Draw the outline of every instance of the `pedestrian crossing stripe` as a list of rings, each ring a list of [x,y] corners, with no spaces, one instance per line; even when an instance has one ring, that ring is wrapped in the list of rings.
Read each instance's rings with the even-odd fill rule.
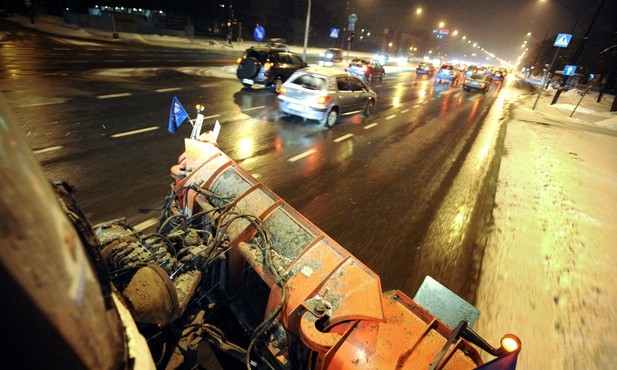
[[[571,39],[572,35],[570,34],[558,34],[558,35],[554,43],[554,46],[559,47],[567,47]]]

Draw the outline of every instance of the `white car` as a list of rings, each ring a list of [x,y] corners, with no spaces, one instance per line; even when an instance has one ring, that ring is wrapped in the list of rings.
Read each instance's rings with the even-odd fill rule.
[[[278,96],[279,110],[285,114],[298,116],[308,119],[316,120],[330,128],[336,124],[340,116],[351,115],[361,113],[366,117],[373,113],[378,95],[359,78],[348,73],[323,67],[309,67],[309,68],[297,71],[283,84]]]

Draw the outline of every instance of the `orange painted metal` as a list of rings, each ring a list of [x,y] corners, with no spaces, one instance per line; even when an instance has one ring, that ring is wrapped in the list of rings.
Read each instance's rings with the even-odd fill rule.
[[[185,155],[180,157],[181,163],[172,169],[176,181],[172,190],[176,191],[193,184],[209,190],[224,176],[236,178],[239,190],[231,207],[235,212],[253,215],[267,222],[274,217],[290,220],[292,227],[307,240],[300,250],[284,251],[287,262],[282,265],[287,293],[282,311],[277,318],[291,335],[299,337],[306,346],[317,353],[315,364],[319,369],[426,369],[436,357],[446,342],[451,330],[401,292],[382,293],[379,277],[347,251],[229,158],[212,143],[187,139]],[[264,265],[261,253],[245,243],[255,236],[257,230],[248,222],[242,222],[228,229],[232,238],[228,255],[231,286],[241,289],[243,271],[249,266],[264,280],[271,290],[264,317],[268,317],[280,303],[282,292],[272,272]],[[476,350],[465,342],[459,340],[449,349],[438,369],[473,369],[482,362]],[[199,199],[204,196],[188,189],[186,195],[180,194],[189,213],[199,212],[201,208]],[[216,222],[225,222],[223,213]]]

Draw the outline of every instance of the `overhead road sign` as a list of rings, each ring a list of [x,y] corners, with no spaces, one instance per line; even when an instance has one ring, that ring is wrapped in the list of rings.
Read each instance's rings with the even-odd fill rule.
[[[569,46],[568,45],[572,37],[572,35],[570,34],[558,34],[554,43],[554,46],[559,47],[565,48]]]

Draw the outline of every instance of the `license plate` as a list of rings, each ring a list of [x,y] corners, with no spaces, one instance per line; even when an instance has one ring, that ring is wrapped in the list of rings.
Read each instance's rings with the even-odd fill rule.
[[[254,81],[250,79],[242,79],[242,83],[253,85],[254,83]]]
[[[288,108],[295,111],[300,111],[300,112],[304,110],[304,107],[302,105],[294,103],[289,103]]]

